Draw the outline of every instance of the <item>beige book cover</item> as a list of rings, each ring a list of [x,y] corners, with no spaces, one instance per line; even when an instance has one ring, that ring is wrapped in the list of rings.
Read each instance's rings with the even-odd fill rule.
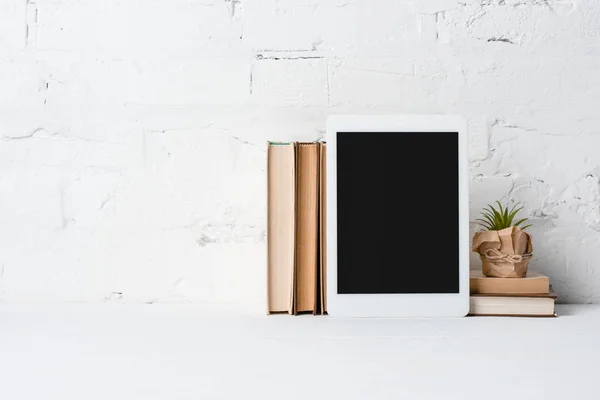
[[[541,316],[552,317],[556,316],[555,311],[555,301],[557,297],[556,293],[551,290],[548,294],[542,295],[522,296],[475,295],[470,296],[470,315],[491,316]]]
[[[291,143],[268,143],[267,160],[267,295],[268,313],[293,313],[294,286],[295,244],[296,226],[295,222],[296,202],[296,182],[295,145]]]
[[[327,214],[326,199],[326,143],[321,143],[320,156],[320,195],[319,220],[320,229],[319,233],[320,237],[320,252],[319,250],[320,261],[319,269],[320,275],[320,307],[323,314],[327,313],[327,271],[326,258],[327,254],[326,249],[327,244],[326,231],[326,218]]]
[[[483,274],[481,270],[470,270],[470,294],[545,294],[549,293],[550,287],[549,278],[541,273],[533,271],[528,271],[527,276],[523,278],[509,278],[487,277]]]
[[[319,219],[319,161],[320,147],[319,143],[298,143],[296,147],[296,266],[296,286],[295,313],[309,312],[317,313],[317,287]]]

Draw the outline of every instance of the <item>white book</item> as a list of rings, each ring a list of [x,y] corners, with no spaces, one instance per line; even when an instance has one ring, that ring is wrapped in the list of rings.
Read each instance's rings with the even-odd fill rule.
[[[470,315],[489,316],[544,316],[551,317],[555,316],[555,303],[556,295],[553,291],[548,294],[524,297],[522,296],[482,295],[472,295],[470,298]]]

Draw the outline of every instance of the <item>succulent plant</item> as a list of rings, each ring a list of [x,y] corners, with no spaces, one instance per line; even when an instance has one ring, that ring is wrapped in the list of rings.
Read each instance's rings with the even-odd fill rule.
[[[498,208],[496,208],[490,204],[486,207],[485,207],[481,213],[482,218],[475,219],[485,228],[491,231],[496,230],[500,230],[514,226],[524,230],[532,225],[519,226],[528,220],[526,217],[513,223],[514,218],[523,207],[518,207],[519,203],[515,204],[512,208],[507,207],[503,207],[499,201],[496,201]]]

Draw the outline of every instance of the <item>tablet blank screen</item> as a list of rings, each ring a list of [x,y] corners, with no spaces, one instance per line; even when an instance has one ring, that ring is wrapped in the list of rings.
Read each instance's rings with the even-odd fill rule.
[[[347,133],[337,132],[337,210],[338,294],[439,293],[459,293],[459,220],[458,133]]]

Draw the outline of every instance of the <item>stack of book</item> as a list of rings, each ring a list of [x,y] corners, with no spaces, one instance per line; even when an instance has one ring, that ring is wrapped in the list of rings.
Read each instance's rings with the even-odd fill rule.
[[[557,297],[550,284],[548,277],[538,272],[529,271],[525,278],[503,278],[487,277],[479,270],[470,270],[470,315],[487,316],[515,316],[538,317],[555,317],[555,301]]]
[[[284,143],[268,142],[267,158],[267,297],[268,313],[286,313],[295,315],[303,313],[322,314],[326,313],[325,218],[325,143]]]

